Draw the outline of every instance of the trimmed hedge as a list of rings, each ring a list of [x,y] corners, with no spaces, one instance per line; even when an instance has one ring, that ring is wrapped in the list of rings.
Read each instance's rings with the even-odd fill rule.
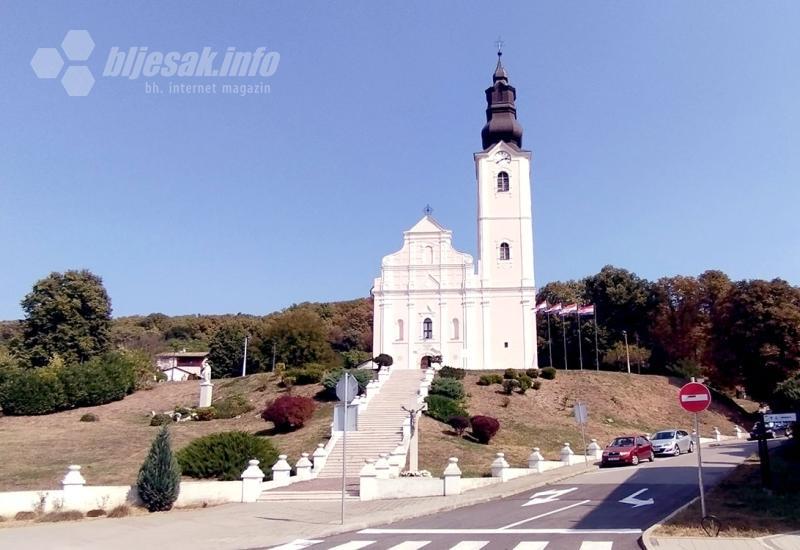
[[[214,414],[214,418],[221,419],[230,419],[244,414],[256,408],[248,401],[246,397],[240,394],[234,394],[217,401],[213,403]]]
[[[518,371],[514,369],[506,369],[503,374],[503,378],[507,380],[512,379],[517,379],[519,375],[519,371]]]
[[[533,379],[537,379],[539,377],[540,373],[539,369],[535,369],[531,368],[533,369],[528,369],[525,371],[526,375]]]
[[[428,406],[425,414],[441,422],[446,422],[451,418],[455,416],[467,416],[467,412],[463,407],[461,403],[442,395],[433,395],[426,396],[425,400]]]
[[[462,383],[458,380],[451,378],[435,378],[430,387],[429,393],[432,395],[441,395],[457,401],[464,399],[465,395],[465,391]]]
[[[466,369],[460,369],[448,366],[444,366],[438,371],[438,375],[442,378],[449,378],[459,380],[463,380],[466,375]]]
[[[498,420],[492,417],[479,415],[471,418],[470,421],[473,435],[480,443],[487,444],[496,434],[500,428],[500,424]]]
[[[99,405],[119,400],[134,391],[136,379],[135,362],[118,353],[111,353],[79,365],[69,365],[61,367],[43,367],[15,371],[7,376],[0,389],[0,406],[6,415],[39,415],[52,413],[60,410]]]
[[[542,369],[541,368],[540,377],[544,379],[551,380],[555,379],[557,371],[554,367],[546,367]]]
[[[286,374],[294,378],[294,385],[307,385],[319,383],[321,382],[327,371],[327,369],[322,365],[314,363],[310,363],[299,369],[289,369]]]
[[[277,460],[279,452],[269,440],[241,431],[232,431],[211,434],[194,440],[178,452],[176,457],[183,474],[194,478],[205,479],[214,478],[221,481],[231,481],[238,480],[252,458],[260,461],[260,466],[266,475],[266,479],[272,479],[271,467]]]
[[[486,374],[480,376],[477,384],[483,386],[487,386],[495,384],[502,384],[504,379],[501,375],[497,374]]]

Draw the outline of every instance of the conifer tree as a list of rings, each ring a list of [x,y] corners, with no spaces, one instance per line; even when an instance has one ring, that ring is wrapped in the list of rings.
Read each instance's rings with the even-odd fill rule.
[[[164,426],[153,442],[149,452],[139,472],[137,483],[137,487],[140,498],[149,512],[166,511],[171,509],[178,496],[181,471],[172,451],[168,429]]]

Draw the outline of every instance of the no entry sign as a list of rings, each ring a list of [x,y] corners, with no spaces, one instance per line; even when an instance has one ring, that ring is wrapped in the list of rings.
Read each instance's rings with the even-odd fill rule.
[[[698,413],[708,408],[711,401],[711,395],[709,390],[705,385],[695,382],[691,382],[684,385],[679,392],[679,402],[683,409],[689,412]]]

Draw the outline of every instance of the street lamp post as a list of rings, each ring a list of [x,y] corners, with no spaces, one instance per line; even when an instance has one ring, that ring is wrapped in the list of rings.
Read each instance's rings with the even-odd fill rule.
[[[629,349],[628,345],[627,332],[623,330],[623,334],[625,343],[626,353],[626,358],[627,370],[628,374],[631,374],[630,360]]]

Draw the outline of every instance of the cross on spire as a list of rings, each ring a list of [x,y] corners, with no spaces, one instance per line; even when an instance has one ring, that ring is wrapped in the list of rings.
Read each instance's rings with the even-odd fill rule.
[[[433,210],[433,209],[428,203],[423,210],[423,211],[426,216],[430,216],[432,214]]]
[[[504,42],[501,37],[497,37],[499,38],[495,41],[495,44],[497,48],[497,53],[498,57],[502,56],[502,49],[504,45]]]

